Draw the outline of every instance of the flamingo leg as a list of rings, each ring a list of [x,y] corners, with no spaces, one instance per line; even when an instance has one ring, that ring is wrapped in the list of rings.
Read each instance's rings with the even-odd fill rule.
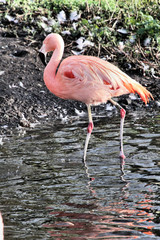
[[[89,105],[87,105],[88,114],[89,122],[87,130],[87,134],[85,143],[84,152],[84,162],[86,159],[86,157],[88,145],[92,130],[93,130],[93,124],[91,110],[91,106]]]
[[[124,165],[124,161],[125,157],[123,149],[123,132],[124,122],[126,111],[116,102],[111,99],[109,101],[114,105],[120,109],[120,114],[121,118],[120,125],[120,153],[121,165]]]

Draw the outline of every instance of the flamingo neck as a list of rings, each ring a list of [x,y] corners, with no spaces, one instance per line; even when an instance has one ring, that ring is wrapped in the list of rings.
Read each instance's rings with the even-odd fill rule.
[[[62,59],[64,48],[62,45],[60,48],[56,48],[53,53],[51,58],[44,71],[44,81],[47,87],[50,91],[56,95],[57,95],[56,92],[58,85],[57,87],[58,83],[58,79],[56,79],[56,71],[61,59]]]

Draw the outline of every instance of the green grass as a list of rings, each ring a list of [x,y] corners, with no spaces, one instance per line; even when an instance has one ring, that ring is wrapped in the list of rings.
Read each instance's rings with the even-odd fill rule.
[[[8,0],[7,2],[10,7],[13,11],[23,13],[23,17],[24,21],[32,21],[36,14],[43,15],[52,18],[56,18],[56,14],[63,10],[68,14],[73,10],[77,10],[82,13],[82,18],[79,25],[86,25],[92,32],[100,35],[101,36],[104,29],[104,35],[112,36],[109,31],[107,27],[113,28],[113,30],[117,26],[130,30],[138,36],[138,38],[142,39],[146,37],[150,37],[154,39],[160,49],[159,41],[160,23],[160,7],[159,5],[160,1],[156,0],[118,0],[120,1],[112,0],[87,0],[89,1],[83,0],[23,0]],[[98,22],[93,21],[93,24],[89,24],[83,19],[88,19],[92,20],[94,16],[100,16],[102,20],[96,21]],[[85,18],[83,18],[83,12],[85,12]],[[86,34],[86,31],[83,32]],[[99,31],[96,30],[99,29]]]
[[[11,0],[7,0],[7,10],[2,15],[3,19],[7,15],[12,15],[20,21],[23,26],[23,30],[28,32],[28,34],[34,37],[38,34],[45,35],[50,32],[55,32],[60,33],[65,30],[69,30],[71,34],[68,38],[71,42],[81,36],[95,43],[95,47],[94,48],[95,54],[100,54],[100,49],[104,51],[107,49],[115,54],[116,49],[118,49],[118,44],[123,41],[124,45],[122,62],[126,56],[128,56],[128,60],[135,64],[135,60],[138,62],[145,60],[159,65],[158,60],[160,53],[160,0],[87,0]],[[78,13],[81,13],[81,18],[76,23],[76,30],[69,20],[69,15],[73,10],[77,10]],[[67,18],[67,22],[64,24],[60,24],[57,19],[57,15],[61,10],[65,11]],[[116,31],[119,29],[126,29],[129,33],[127,35],[121,34]],[[151,40],[149,46],[144,46],[144,41],[147,37]],[[46,17],[53,24],[44,23],[42,16]],[[133,35],[136,40],[132,44],[129,40]]]

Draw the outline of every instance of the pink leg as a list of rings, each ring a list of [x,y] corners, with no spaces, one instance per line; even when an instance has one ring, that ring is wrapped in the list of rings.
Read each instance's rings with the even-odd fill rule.
[[[91,108],[90,105],[87,105],[88,111],[89,122],[87,130],[87,135],[85,143],[84,152],[84,160],[85,162],[87,151],[88,145],[92,130],[93,130],[93,124],[91,112]]]

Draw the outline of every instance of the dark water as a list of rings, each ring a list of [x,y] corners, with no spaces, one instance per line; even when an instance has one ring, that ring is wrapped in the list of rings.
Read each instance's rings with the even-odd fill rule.
[[[21,130],[14,132],[14,135],[6,137],[2,139],[3,143],[0,147],[0,210],[2,213],[5,226],[5,240],[23,239],[27,240],[66,239],[70,240],[97,239],[160,239],[160,125],[160,115],[143,112],[134,112],[126,117],[124,133],[124,148],[126,156],[125,173],[123,176],[120,169],[119,158],[119,116],[104,116],[94,117],[95,128],[90,141],[86,164],[82,163],[83,149],[86,132],[87,122],[85,116],[78,120],[69,121],[63,124],[59,122],[55,124],[41,127],[38,126],[25,132]]]

